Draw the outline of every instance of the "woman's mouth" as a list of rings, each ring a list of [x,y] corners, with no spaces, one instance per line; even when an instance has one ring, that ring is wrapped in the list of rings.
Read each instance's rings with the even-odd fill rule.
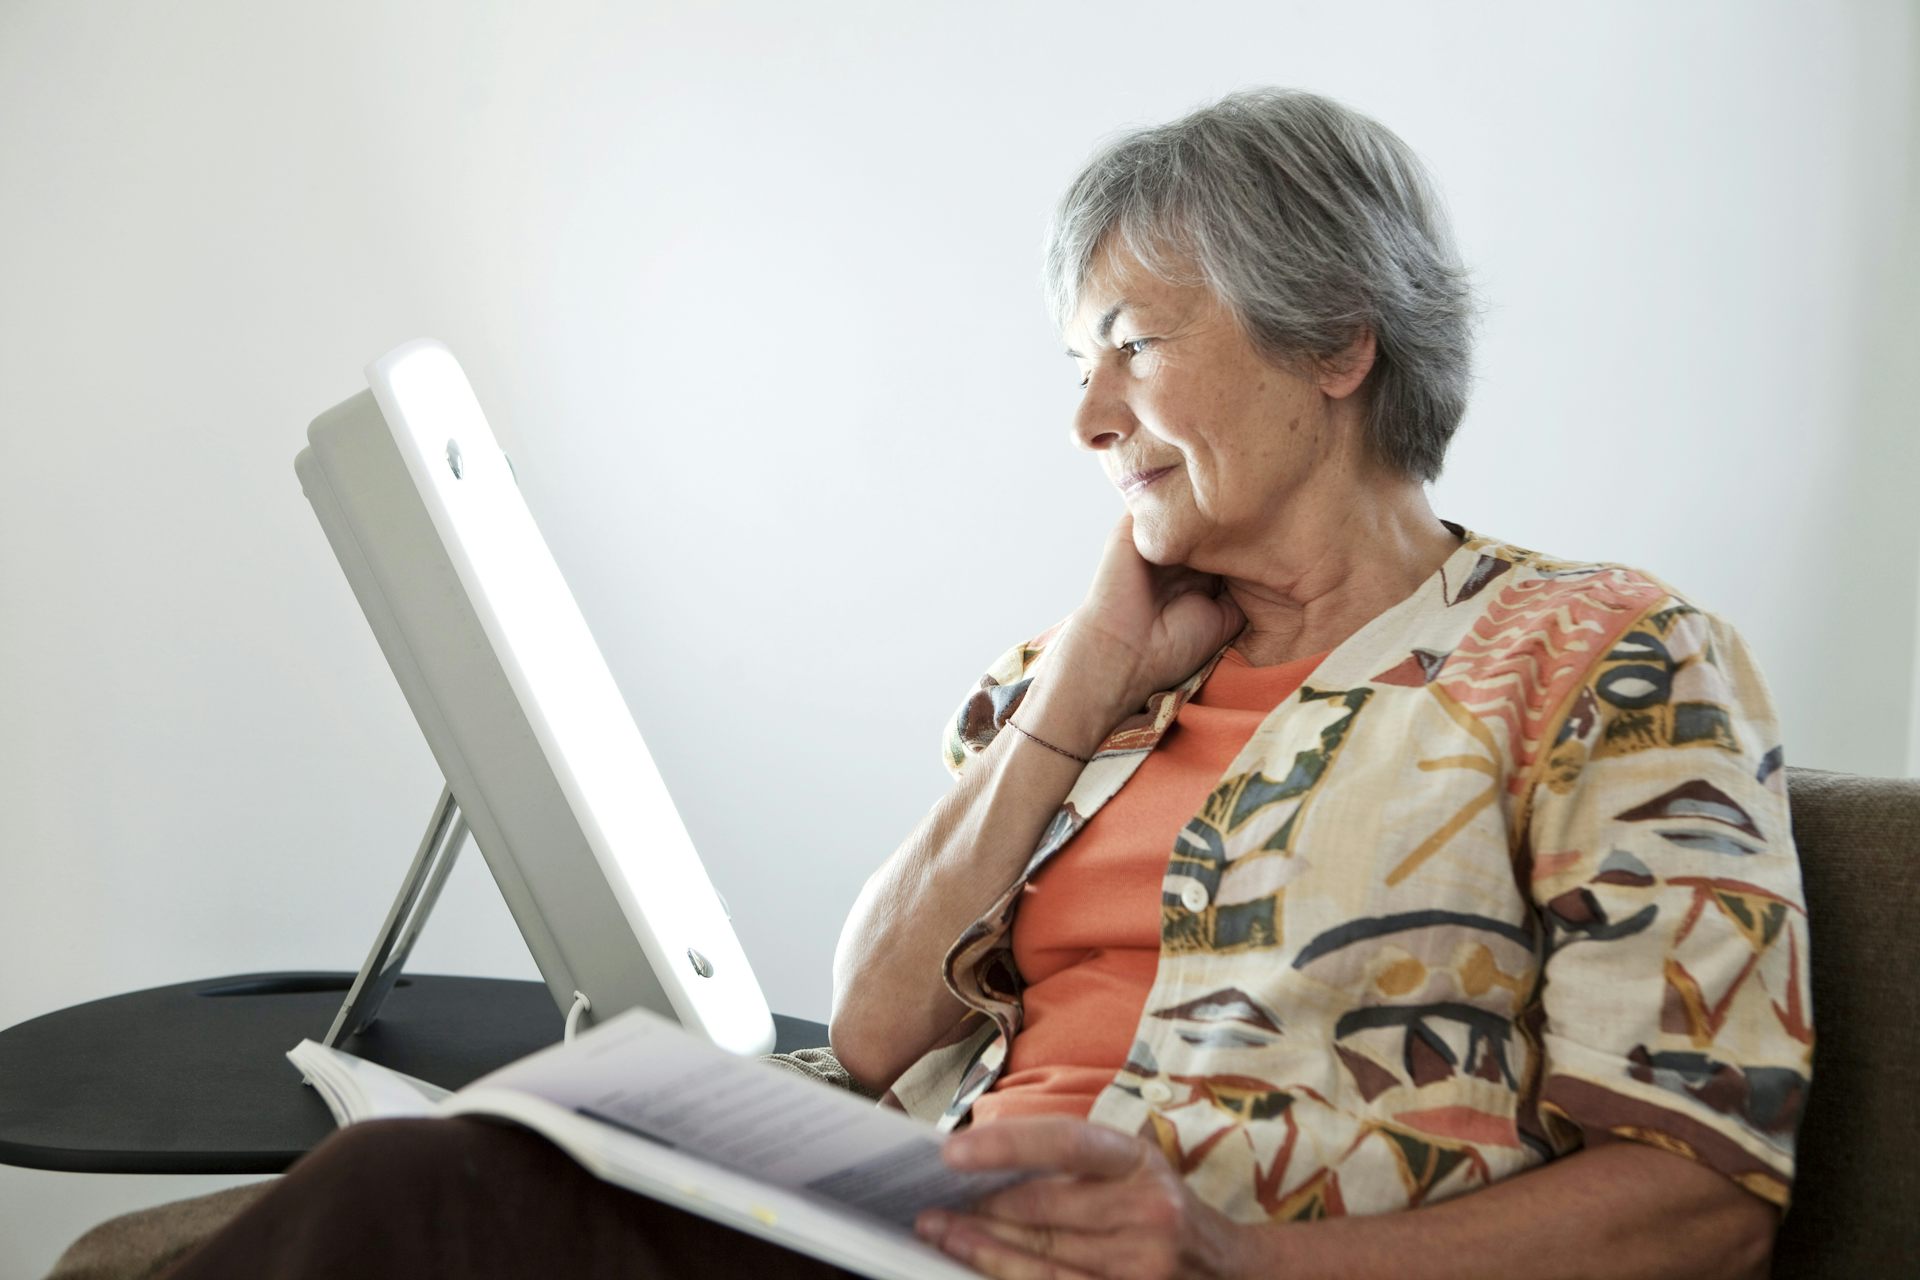
[[[1119,486],[1123,495],[1129,496],[1145,488],[1160,477],[1172,470],[1173,466],[1167,466],[1156,469],[1135,472],[1121,478]]]

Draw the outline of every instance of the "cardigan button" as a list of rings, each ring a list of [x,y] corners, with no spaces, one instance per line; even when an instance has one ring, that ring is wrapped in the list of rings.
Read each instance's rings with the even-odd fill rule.
[[[1151,1080],[1142,1085],[1141,1095],[1145,1101],[1155,1105],[1161,1105],[1173,1100],[1173,1089],[1166,1082],[1159,1080]]]
[[[1205,910],[1210,900],[1208,892],[1204,885],[1190,880],[1180,891],[1180,900],[1189,911],[1197,914]]]

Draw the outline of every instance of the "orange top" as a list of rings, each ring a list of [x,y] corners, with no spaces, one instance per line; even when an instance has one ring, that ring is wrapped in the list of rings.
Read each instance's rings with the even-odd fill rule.
[[[1083,1118],[1126,1060],[1161,956],[1160,890],[1175,839],[1267,715],[1298,688],[1326,654],[1255,668],[1231,648],[1125,786],[1025,885],[1011,935],[1015,960],[1025,981],[1023,1026],[1009,1048],[1006,1069],[971,1109],[974,1124],[1014,1115],[1067,1114]]]

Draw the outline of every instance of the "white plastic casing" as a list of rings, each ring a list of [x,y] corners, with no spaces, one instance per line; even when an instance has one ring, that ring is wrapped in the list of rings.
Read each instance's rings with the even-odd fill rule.
[[[581,990],[591,999],[590,1023],[641,1004],[738,1053],[767,1052],[775,1041],[771,1014],[731,924],[588,627],[536,525],[463,372],[445,345],[424,339],[394,349],[367,366],[369,388],[316,418],[295,468],[374,632],[560,1010]]]

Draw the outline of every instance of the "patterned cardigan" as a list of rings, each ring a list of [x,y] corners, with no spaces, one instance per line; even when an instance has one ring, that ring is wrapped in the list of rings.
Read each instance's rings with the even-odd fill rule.
[[[1466,540],[1431,579],[1331,652],[1300,689],[1267,716],[1170,849],[1161,902],[1161,957],[1129,1055],[1091,1109],[1090,1122],[1152,1137],[1201,1198],[1238,1221],[1291,1220],[1409,1208],[1478,1188],[1590,1143],[1631,1139],[1691,1157],[1784,1209],[1812,1059],[1807,926],[1775,718],[1760,673],[1734,630],[1636,569],[1559,561],[1459,530]],[[1010,931],[1023,886],[1125,783],[1219,661],[1219,655],[1113,730],[1075,783],[1019,878],[950,948],[945,979],[969,1015],[895,1082],[883,1101],[952,1129],[998,1077],[1023,1015]],[[996,661],[947,729],[946,760],[956,775],[989,744],[1019,703],[1059,625]]]

